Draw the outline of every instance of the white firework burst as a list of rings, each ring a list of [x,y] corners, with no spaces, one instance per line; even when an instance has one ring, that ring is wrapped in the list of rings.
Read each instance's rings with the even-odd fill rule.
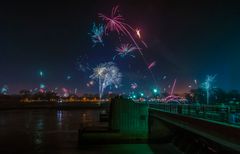
[[[105,89],[106,87],[114,85],[116,87],[118,87],[120,84],[122,75],[119,71],[118,66],[117,68],[113,62],[105,62],[107,63],[102,63],[98,65],[98,66],[93,69],[93,74],[89,77],[92,79],[98,80],[99,84],[99,95],[100,99],[101,99]]]

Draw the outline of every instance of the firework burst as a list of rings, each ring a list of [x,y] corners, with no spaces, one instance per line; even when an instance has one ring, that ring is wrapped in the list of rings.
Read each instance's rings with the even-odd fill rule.
[[[132,83],[131,85],[131,89],[136,89],[138,87],[137,83]]]
[[[7,94],[9,89],[7,85],[4,85],[1,89],[1,94],[2,94],[6,95]]]
[[[77,60],[77,61],[76,65],[78,70],[82,72],[90,71],[91,69],[88,63],[86,62],[89,61],[88,58],[88,56],[86,55],[82,56],[80,56]]]
[[[39,76],[42,78],[44,76],[44,72],[43,71],[39,71]]]
[[[143,54],[138,42],[140,42],[146,47],[147,47],[146,43],[141,39],[142,35],[141,37],[140,29],[136,29],[132,28],[129,24],[125,23],[124,20],[123,16],[119,13],[119,8],[117,5],[115,8],[114,6],[110,15],[108,15],[108,16],[101,13],[98,14],[101,19],[105,22],[105,34],[110,31],[116,31],[118,34],[128,36],[140,54],[147,68],[148,68],[148,63]],[[148,69],[148,70],[151,74],[153,81],[154,79],[155,84],[157,84],[156,79],[151,69]],[[138,39],[135,39],[136,38]]]
[[[109,17],[101,13],[99,13],[99,17],[103,19],[102,20],[106,22],[105,28],[105,32],[110,31],[116,31],[119,35],[122,31],[122,33],[126,34],[125,30],[124,29],[125,23],[123,23],[124,19],[122,15],[120,15],[118,9],[119,7],[117,6],[115,7],[113,7],[111,14]]]
[[[125,23],[124,20],[123,16],[119,13],[119,6],[115,6],[117,7],[113,7],[112,11],[110,16],[107,16],[101,13],[99,13],[99,17],[106,23],[105,26],[105,33],[109,32],[110,31],[115,31],[119,34],[123,34],[130,37],[130,38],[133,42],[136,47],[142,56],[143,54],[139,46],[131,33],[134,32],[135,35],[136,30],[132,28],[129,24]]]
[[[117,6],[115,7],[113,7],[111,14],[108,16],[105,15],[101,13],[98,14],[101,19],[105,22],[105,33],[109,32],[110,31],[115,31],[119,34],[121,35],[122,34],[129,37],[140,54],[147,68],[148,66],[148,65],[147,61],[144,56],[141,50],[141,49],[138,44],[137,41],[139,41],[146,47],[147,47],[146,43],[142,40],[141,39],[140,29],[137,29],[137,30],[133,28],[128,24],[124,22],[124,18],[123,17],[119,12],[119,7]],[[151,74],[152,77],[156,85],[156,80],[151,70],[152,69],[148,69]],[[135,40],[135,37],[133,37],[137,35],[137,40]]]
[[[100,99],[101,99],[105,89],[106,87],[114,85],[116,87],[118,87],[121,81],[121,77],[122,77],[121,73],[119,71],[118,66],[117,68],[113,62],[108,62],[106,63],[102,63],[98,65],[98,66],[93,69],[93,74],[89,77],[92,79],[98,80],[99,84],[99,95]]]
[[[100,24],[97,26],[94,22],[93,25],[91,33],[90,33],[92,41],[94,44],[94,46],[99,43],[103,45],[104,45],[103,43],[103,39],[102,39],[104,32],[104,26]]]
[[[216,75],[207,75],[205,80],[202,84],[202,88],[206,91],[206,94],[207,104],[209,104],[209,98],[211,94],[211,93],[214,89],[213,84],[215,80]]]
[[[135,56],[131,54],[131,53],[137,49],[136,47],[130,44],[122,44],[121,46],[116,48],[116,51],[119,53],[113,57],[113,60],[115,60],[116,56],[121,56],[119,57],[123,58],[128,55],[134,58]]]
[[[67,88],[62,88],[63,95],[64,97],[68,97],[69,96],[69,92]]]

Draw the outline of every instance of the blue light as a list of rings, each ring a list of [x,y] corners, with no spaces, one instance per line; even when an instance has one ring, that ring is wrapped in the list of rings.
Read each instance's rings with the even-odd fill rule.
[[[71,76],[69,74],[67,77],[67,80],[70,80],[71,78]]]
[[[43,77],[44,74],[43,71],[40,71],[39,73],[40,77]]]
[[[44,84],[40,84],[40,88],[43,89],[45,88],[45,85]]]

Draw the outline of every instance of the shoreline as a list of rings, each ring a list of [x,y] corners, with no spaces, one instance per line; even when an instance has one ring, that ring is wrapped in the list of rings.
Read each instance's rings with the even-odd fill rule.
[[[10,104],[4,103],[0,103],[0,110],[8,110],[25,109],[52,109],[63,110],[72,109],[70,110],[77,109],[75,110],[82,109],[108,109],[109,105],[110,104],[105,102],[101,104],[95,103],[82,103],[78,102],[70,103],[65,103],[47,102],[29,103],[23,103],[17,102],[19,103],[8,103]]]

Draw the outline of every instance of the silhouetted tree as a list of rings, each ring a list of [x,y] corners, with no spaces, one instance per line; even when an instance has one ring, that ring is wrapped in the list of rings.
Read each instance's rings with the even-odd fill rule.
[[[240,101],[240,95],[239,91],[236,90],[232,90],[227,93],[227,97],[228,101]]]
[[[213,99],[213,104],[219,104],[224,103],[225,105],[228,101],[227,100],[227,95],[225,91],[219,88],[217,88],[214,90],[214,94],[212,95]]]
[[[191,89],[190,92],[191,96],[192,94],[192,99],[194,103],[199,102],[201,104],[206,104],[205,93],[204,89],[200,88],[196,89]]]
[[[161,93],[161,96],[164,98],[170,95],[168,92],[165,92]]]
[[[193,94],[189,93],[185,93],[184,96],[186,100],[187,98],[188,102],[189,103],[191,104],[194,103],[194,99]]]
[[[23,89],[24,90],[20,90],[19,94],[22,96],[30,96],[31,94],[31,92],[29,90]]]

